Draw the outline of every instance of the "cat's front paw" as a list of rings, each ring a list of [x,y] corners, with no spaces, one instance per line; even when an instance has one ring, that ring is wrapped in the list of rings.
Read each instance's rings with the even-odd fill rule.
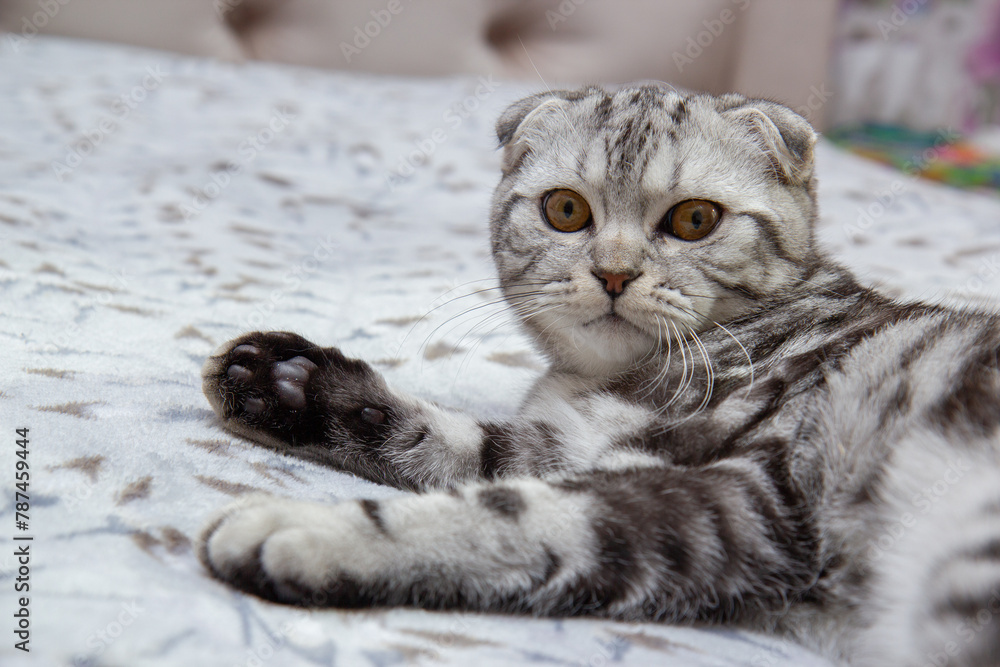
[[[230,341],[206,361],[203,370],[203,391],[216,412],[230,429],[259,441],[278,446],[331,445],[364,442],[366,438],[377,440],[378,429],[386,420],[385,398],[381,378],[366,363],[347,358],[334,348],[321,348],[296,334],[284,332],[254,332]]]
[[[223,510],[209,525],[202,536],[199,557],[215,577],[237,588],[270,600],[298,605],[352,607],[370,604],[363,591],[372,589],[373,564],[381,559],[378,554],[390,552],[380,542],[386,540],[358,503],[350,502],[331,506],[263,496],[249,496]]]

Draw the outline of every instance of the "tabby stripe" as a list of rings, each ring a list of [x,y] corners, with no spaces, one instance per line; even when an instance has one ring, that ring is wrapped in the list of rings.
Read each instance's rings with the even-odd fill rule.
[[[505,518],[515,520],[526,508],[525,500],[519,492],[510,488],[497,486],[482,489],[478,495],[478,501],[486,508]]]
[[[613,99],[611,95],[605,93],[600,101],[595,108],[595,117],[596,125],[600,128],[604,127],[610,118],[612,110]]]
[[[668,187],[668,191],[672,192],[676,190],[680,183],[682,169],[683,165],[682,160],[678,157],[673,169],[670,183]]]
[[[494,220],[498,230],[503,229],[509,224],[509,220],[514,208],[522,201],[527,199],[522,195],[516,193],[511,195],[500,204],[500,209]]]
[[[992,334],[983,331],[975,344],[982,350],[978,355],[968,358],[957,376],[959,382],[929,413],[932,422],[944,430],[953,429],[966,430],[977,436],[992,436],[1000,427],[1000,412],[997,408],[997,370],[1000,365],[1000,345]]]
[[[898,355],[900,360],[899,367],[899,372],[907,372],[912,364],[918,359],[936,342],[942,338],[942,336],[952,325],[948,318],[943,318],[937,322],[935,326],[925,330],[919,338],[904,351]]]
[[[891,453],[886,453],[878,462],[871,464],[875,466],[868,470],[854,492],[849,502],[853,505],[865,505],[869,506],[881,500],[881,492],[891,458]]]
[[[688,110],[686,102],[688,98],[681,98],[677,103],[674,109],[669,112],[671,119],[675,126],[680,126],[688,117]]]
[[[517,447],[514,430],[510,426],[500,423],[488,422],[480,425],[484,432],[480,450],[480,475],[486,479],[495,479],[503,473],[505,469],[510,467],[513,461],[513,452]]]
[[[731,434],[718,449],[723,452],[730,452],[738,445],[745,442],[783,406],[784,401],[780,400],[787,387],[786,383],[780,378],[772,377],[754,385],[753,392],[748,396],[748,400],[764,402],[764,406],[755,413],[752,418]]]
[[[786,261],[795,263],[797,260],[789,254],[781,242],[781,235],[778,231],[774,220],[764,215],[757,213],[743,212],[733,214],[748,217],[755,221],[773,251],[774,255]]]
[[[718,619],[747,604],[785,604],[788,598],[803,596],[810,581],[807,564],[814,562],[815,536],[810,525],[781,510],[779,494],[759,482],[765,473],[709,467],[634,471],[625,474],[602,472],[558,483],[566,491],[590,494],[603,508],[594,512],[601,518],[594,526],[598,543],[598,567],[570,589],[571,599],[598,599],[602,607],[633,594],[637,586],[644,586],[650,567],[657,572],[654,587],[667,592],[643,609],[655,618],[697,617]],[[753,523],[764,533],[740,531],[737,527],[748,524],[750,512],[764,519]],[[801,499],[789,492],[794,502],[801,505]]]
[[[516,271],[512,273],[509,277],[504,279],[504,282],[515,282],[522,278],[526,274],[545,256],[545,252],[542,249],[528,254],[528,259],[527,263]]]
[[[965,553],[961,557],[968,560],[979,560],[1000,561],[1000,537],[994,537],[984,544]]]
[[[541,588],[549,584],[560,572],[562,568],[562,564],[561,559],[549,548],[545,548],[546,562],[546,566],[544,570],[543,575],[536,585],[536,589]]]
[[[735,283],[716,276],[705,270],[704,266],[696,265],[695,267],[705,278],[727,290],[735,293],[746,299],[757,302],[763,300],[763,295],[757,292],[750,287],[739,283]]]
[[[638,151],[642,151],[638,164],[632,162],[632,172],[635,176],[635,180],[639,180],[646,170],[651,159],[656,151],[654,150],[643,150],[646,146],[647,139],[652,132],[652,122],[647,122],[643,130],[642,140],[637,149]]]
[[[390,535],[380,511],[380,506],[378,502],[370,499],[363,499],[359,502],[362,509],[368,518],[381,534],[386,535]]]
[[[993,594],[989,589],[976,594],[971,594],[964,592],[954,592],[950,598],[936,602],[932,611],[935,617],[942,619],[952,616],[957,616],[968,619],[975,619],[984,610],[989,612],[999,604],[994,601]],[[990,617],[994,624],[997,622],[995,614],[991,613]]]

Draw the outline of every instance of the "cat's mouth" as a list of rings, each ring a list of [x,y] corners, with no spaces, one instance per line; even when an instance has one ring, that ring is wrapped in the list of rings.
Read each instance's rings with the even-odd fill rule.
[[[631,322],[615,312],[609,312],[594,319],[584,324],[584,327],[601,326],[610,327],[614,329],[623,329],[627,328],[636,331],[640,329]]]

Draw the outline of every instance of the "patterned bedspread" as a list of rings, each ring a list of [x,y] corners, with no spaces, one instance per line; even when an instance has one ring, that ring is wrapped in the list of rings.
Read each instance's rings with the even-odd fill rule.
[[[542,364],[499,305],[488,254],[487,206],[498,163],[491,126],[502,106],[533,88],[492,78],[432,80],[374,78],[261,64],[235,65],[121,47],[38,37],[13,43],[0,35],[0,415],[0,508],[1,662],[5,665],[398,665],[827,665],[791,644],[742,632],[573,619],[559,620],[409,610],[309,611],[275,605],[234,592],[205,575],[192,550],[208,513],[250,491],[332,502],[347,498],[387,496],[397,492],[251,445],[221,430],[200,391],[200,364],[217,345],[249,329],[288,329],[374,362],[395,385],[449,405],[496,415],[510,413]],[[954,192],[819,146],[824,237],[827,245],[869,278],[901,294],[947,299],[991,299],[1000,284],[1000,203],[993,196]],[[15,471],[20,460],[30,470],[27,505],[16,506]],[[28,654],[15,647],[22,596],[28,597]],[[27,448],[18,448],[15,428],[29,428]]]

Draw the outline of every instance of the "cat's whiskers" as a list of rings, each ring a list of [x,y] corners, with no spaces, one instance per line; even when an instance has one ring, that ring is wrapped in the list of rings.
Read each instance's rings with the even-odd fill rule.
[[[715,326],[719,328],[725,333],[737,344],[744,354],[748,362],[750,375],[749,385],[745,394],[744,397],[748,397],[752,393],[755,377],[755,369],[753,360],[746,348],[732,332],[722,324],[712,321]]]
[[[465,339],[473,335],[473,332],[491,320],[500,320],[490,330],[475,337],[475,341],[465,353],[453,379],[453,389],[459,378],[465,377],[465,372],[472,360],[473,356],[484,342],[494,334],[496,330],[505,324],[504,317],[509,315],[512,309],[519,319],[522,312],[516,309],[511,308],[492,313],[489,313],[478,322],[455,343],[455,348],[461,348]],[[550,304],[542,307],[537,312],[542,313],[557,308],[559,304]],[[500,342],[501,346],[510,336],[515,335],[517,331],[512,331]],[[526,308],[528,303],[521,306]]]
[[[673,310],[677,310],[684,314],[689,316],[693,321],[693,323],[689,322],[683,323],[687,326],[697,325],[701,328],[703,328],[712,322],[701,313],[689,307],[678,304],[664,298],[660,295],[654,294],[654,299],[658,302]],[[680,291],[681,295],[686,297],[691,295]]]
[[[478,316],[478,320],[454,343],[453,347],[460,349],[466,338],[473,336],[476,331],[494,321],[489,331],[475,336],[477,340],[471,348],[467,350],[463,364],[467,363],[471,356],[487,338],[491,337],[498,328],[505,325],[507,319],[513,313],[515,321],[521,319],[529,314],[545,312],[557,308],[559,304],[544,304],[539,308],[533,300],[514,305],[509,304],[504,308]],[[464,322],[460,322],[446,332],[443,336],[452,331]],[[448,321],[456,319],[461,316],[456,316]],[[467,314],[471,311],[467,311],[461,315]],[[514,335],[514,330],[508,335]],[[489,305],[496,305],[496,301]]]
[[[466,357],[470,355],[487,339],[493,336],[497,330],[509,323],[508,319],[513,309],[505,308],[494,312],[489,312],[478,316],[477,321],[463,333],[454,344],[454,348],[461,349],[467,338],[474,338],[474,343],[466,353]],[[482,333],[478,332],[485,329]]]
[[[657,330],[655,338],[655,345],[646,353],[632,365],[630,371],[640,375],[644,366],[656,365],[660,361],[662,354],[663,338],[661,322],[657,318]],[[652,393],[659,384],[655,378],[651,378],[640,386],[639,391],[642,394],[638,397],[640,402],[645,401]],[[659,374],[661,369],[656,368],[655,376]]]
[[[516,321],[522,321],[531,317],[542,315],[551,311],[557,310],[563,306],[561,302],[539,304],[540,299],[536,296],[519,303],[510,303],[509,307],[497,312],[489,313],[476,324],[460,341],[477,329],[491,320],[501,319],[513,313]],[[480,336],[480,343],[490,336],[492,332]],[[552,327],[553,322],[548,325]],[[539,333],[544,333],[544,329]]]
[[[659,318],[656,318],[657,329],[655,337],[655,345],[651,346],[648,352],[647,352],[635,363],[636,367],[655,363],[659,360],[662,347],[662,328]],[[644,326],[640,329],[645,333],[647,333]]]
[[[748,396],[752,390],[755,378],[755,369],[753,361],[747,349],[727,327],[689,308],[663,300],[662,297],[657,296],[658,300],[662,301],[671,307],[679,310],[695,318],[720,329],[735,342],[747,359],[750,377],[749,384],[745,395]],[[703,355],[708,355],[707,348],[697,335],[697,331],[689,324],[684,325],[690,331]],[[709,378],[709,383],[714,385],[714,368],[710,366],[710,361],[706,361]],[[654,385],[662,381],[660,374],[647,384]],[[684,296],[691,296],[689,292],[678,290]],[[664,369],[669,368],[669,354]],[[699,407],[701,411],[707,404],[707,400]],[[682,384],[685,379],[682,374]],[[649,397],[647,393],[643,398]]]
[[[698,336],[694,328],[688,328],[694,342],[701,353],[706,373],[706,387],[705,394],[702,401],[692,414],[687,417],[690,418],[695,416],[703,411],[710,402],[714,388],[715,373],[710,358],[707,348]]]
[[[672,349],[672,343],[669,330],[668,328],[665,337],[667,349],[666,359],[647,382],[642,385],[641,390],[643,393],[639,401],[644,401],[654,394],[657,388],[661,386],[669,371]],[[661,356],[664,341],[663,326],[666,322],[666,319],[662,317],[656,317],[657,331],[657,345],[654,349],[649,363],[657,363]]]
[[[471,355],[486,339],[491,337],[495,331],[506,323],[505,319],[512,313],[516,316],[515,321],[531,314],[541,314],[558,308],[560,304],[546,304],[537,309],[534,304],[521,304],[521,305],[486,314],[456,342],[455,346],[460,347],[466,338],[470,337],[480,328],[490,325],[490,330],[475,336],[477,340],[466,356]],[[514,335],[514,330],[507,336]]]
[[[674,321],[674,326],[678,337],[682,342],[686,349],[688,355],[690,355],[690,371],[687,375],[686,382],[682,383],[684,385],[680,390],[681,397],[685,394],[694,382],[695,376],[695,356],[691,345],[686,335],[682,334],[678,324]],[[685,327],[689,329],[690,327]]]
[[[490,301],[468,308],[461,312],[446,319],[429,332],[426,336],[418,351],[423,351],[436,333],[449,324],[467,316],[471,313],[484,309],[508,303],[507,297],[500,297]],[[533,297],[545,294],[543,291],[537,290],[530,292],[524,292],[518,295],[520,297]],[[462,323],[460,321],[454,326],[458,326]],[[512,308],[518,304],[510,304]],[[452,331],[456,327],[452,327],[448,332]]]
[[[668,305],[681,310],[708,323],[720,329],[729,337],[733,340],[743,353],[747,360],[749,368],[750,378],[748,387],[745,395],[748,396],[752,390],[755,378],[755,367],[751,356],[746,348],[732,332],[728,328],[716,321],[705,317],[697,312],[679,305],[668,303]],[[682,295],[689,296],[691,293],[680,291]],[[692,333],[697,338],[695,330],[689,326]]]
[[[667,356],[662,368],[658,374],[656,380],[656,385],[660,384],[668,376],[672,355],[672,347],[673,339],[668,328],[666,330],[667,352]],[[652,389],[655,390],[655,385]]]
[[[687,347],[683,338],[680,333],[679,329],[673,320],[669,320],[668,323],[672,328],[674,332],[682,359],[682,374],[674,393],[670,400],[660,409],[660,413],[664,412],[672,406],[681,396],[687,388],[689,382],[688,377]]]
[[[649,390],[643,397],[643,401],[655,394],[656,390],[662,386],[669,376],[671,364],[673,336],[669,335],[671,327],[677,328],[669,318],[662,318],[667,334],[666,338],[667,344],[667,358],[652,380],[648,384]],[[686,358],[682,341],[677,337],[678,345],[684,365],[681,378],[673,397],[663,405],[653,410],[654,419],[660,417],[676,401],[687,374]]]
[[[429,309],[414,322],[400,341],[398,349],[401,350],[403,346],[415,329],[435,312],[460,300],[487,293],[502,290],[498,282],[495,286],[474,290],[466,294],[451,298]],[[496,282],[495,278],[479,279],[465,282],[455,286],[443,293],[439,299],[461,288],[475,283],[491,281]],[[547,284],[546,281],[527,281],[513,284],[515,287],[522,286],[534,286]],[[493,303],[501,303],[503,297]],[[427,344],[426,338],[420,349]]]
[[[561,324],[564,319],[570,315],[568,313],[564,313],[554,320],[548,324],[542,329],[538,333],[535,338],[536,341],[544,335],[549,329],[553,327],[557,324]],[[574,342],[574,344],[578,350],[578,345]]]

